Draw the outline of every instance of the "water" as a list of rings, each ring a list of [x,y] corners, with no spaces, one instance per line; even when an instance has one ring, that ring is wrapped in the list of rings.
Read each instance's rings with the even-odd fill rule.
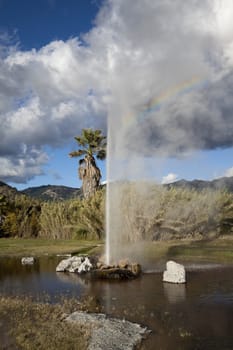
[[[162,272],[160,268],[154,269],[155,273],[144,274],[138,279],[131,281],[106,281],[85,279],[73,274],[55,273],[55,267],[62,257],[44,257],[37,260],[36,264],[32,266],[22,266],[18,258],[0,258],[0,293],[10,295],[29,295],[42,299],[46,293],[52,301],[61,295],[68,297],[92,296],[107,314],[143,324],[153,331],[143,343],[143,349],[160,349],[164,350],[185,349],[211,349],[233,349],[233,267],[217,265],[188,265],[187,285],[175,285],[162,282]]]

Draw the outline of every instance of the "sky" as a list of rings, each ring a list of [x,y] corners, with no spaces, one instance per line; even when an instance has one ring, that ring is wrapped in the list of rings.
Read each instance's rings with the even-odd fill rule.
[[[81,187],[77,175],[77,159],[68,158],[68,153],[78,148],[73,136],[79,135],[83,128],[99,128],[111,138],[109,153],[113,160],[109,166],[116,179],[135,172],[135,164],[143,163],[148,177],[162,183],[170,182],[184,178],[190,180],[195,178],[209,180],[223,176],[233,176],[232,148],[233,144],[233,4],[232,0],[191,0],[187,1],[177,0],[37,0],[0,0],[0,180],[20,189],[35,186],[51,184]],[[106,162],[98,162],[103,175],[102,180],[106,180]],[[122,171],[118,175],[119,163]]]

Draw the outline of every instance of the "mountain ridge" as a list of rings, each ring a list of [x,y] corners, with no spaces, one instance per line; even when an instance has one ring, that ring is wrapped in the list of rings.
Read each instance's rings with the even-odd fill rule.
[[[50,201],[54,201],[71,199],[78,198],[82,197],[82,192],[81,188],[77,188],[61,185],[46,185],[31,187],[29,187],[23,190],[18,190],[14,187],[12,187],[5,183],[0,180],[0,194],[9,197],[13,197],[17,195],[25,195],[32,198],[41,200]],[[175,182],[163,185],[167,188],[184,188],[196,190],[211,189],[216,190],[220,189],[224,189],[230,192],[233,192],[233,176],[231,177],[224,177],[216,179],[210,181],[206,180],[199,180],[197,179],[189,181],[189,180],[182,179]]]
[[[30,197],[39,199],[44,200],[65,200],[74,198],[81,197],[82,193],[81,189],[79,188],[75,188],[62,185],[41,185],[43,186],[31,187],[27,188],[21,191],[20,192]]]
[[[223,177],[209,181],[207,180],[201,180],[195,179],[190,181],[188,180],[182,179],[172,183],[165,185],[167,187],[175,187],[192,189],[196,190],[211,189],[216,190],[220,189],[224,189],[230,192],[233,192],[233,177]]]

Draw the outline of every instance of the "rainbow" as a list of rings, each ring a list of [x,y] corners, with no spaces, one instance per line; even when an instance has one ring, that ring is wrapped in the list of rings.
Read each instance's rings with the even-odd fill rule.
[[[131,112],[132,113],[127,113],[123,121],[125,127],[128,127],[135,123],[140,123],[144,120],[149,117],[157,111],[158,111],[163,107],[172,102],[177,100],[180,97],[191,92],[200,90],[204,89],[209,85],[209,81],[205,79],[196,76],[188,80],[184,81],[177,85],[171,88],[152,98],[146,103],[140,106],[135,106],[135,110],[139,112],[135,118],[135,113]]]
[[[192,92],[193,91],[206,88],[208,85],[208,81],[202,79],[198,77],[194,77],[190,80],[184,81],[177,85],[160,94],[159,96],[156,96],[151,99],[144,105],[142,109],[142,113],[140,113],[139,118],[140,119],[147,116],[153,112],[160,110],[162,106],[164,106],[169,103],[186,94],[188,94]]]

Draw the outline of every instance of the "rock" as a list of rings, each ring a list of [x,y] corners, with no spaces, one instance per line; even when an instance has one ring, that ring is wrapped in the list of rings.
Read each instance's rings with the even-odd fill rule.
[[[128,259],[123,259],[125,260],[121,260],[113,265],[107,265],[101,261],[97,261],[94,268],[91,273],[92,277],[102,279],[131,279],[135,278],[139,276],[141,272],[141,266],[137,263],[130,263]]]
[[[127,268],[129,264],[129,260],[127,259],[122,259],[124,260],[120,260],[118,264],[119,268],[123,268],[121,269]]]
[[[110,318],[103,314],[94,314],[82,312],[74,312],[66,318],[67,323],[68,322],[76,323],[81,326],[87,327],[89,326],[91,330],[91,334],[88,346],[88,350],[120,350],[118,349],[130,350],[134,349],[136,345],[138,345],[149,331],[138,324],[123,320],[112,318]]]
[[[102,264],[99,269],[101,270],[105,270],[109,268],[109,266],[105,264]]]
[[[78,273],[89,272],[93,267],[93,266],[88,257],[86,257],[82,264],[80,266],[78,270]]]
[[[163,276],[163,280],[164,282],[177,283],[186,283],[185,270],[184,266],[173,261],[168,261],[166,265],[166,271],[164,271]]]
[[[137,263],[134,263],[130,264],[128,268],[131,270],[134,275],[134,276],[138,276],[140,275],[142,271],[141,270],[141,265]]]
[[[133,273],[133,272],[127,269],[122,269],[114,267],[113,268],[99,269],[93,270],[92,273],[92,277],[99,279],[117,279],[119,280],[132,279],[136,277]]]
[[[27,265],[31,265],[34,264],[35,260],[34,257],[23,257],[21,260],[21,264],[24,265],[29,264]]]
[[[89,272],[93,267],[93,266],[88,257],[84,257],[74,256],[72,257],[67,259],[63,259],[58,265],[56,268],[56,272],[70,272],[75,273],[73,272],[82,273]]]
[[[97,266],[96,264],[98,270],[99,269],[103,266],[103,263],[101,262],[97,262]]]

